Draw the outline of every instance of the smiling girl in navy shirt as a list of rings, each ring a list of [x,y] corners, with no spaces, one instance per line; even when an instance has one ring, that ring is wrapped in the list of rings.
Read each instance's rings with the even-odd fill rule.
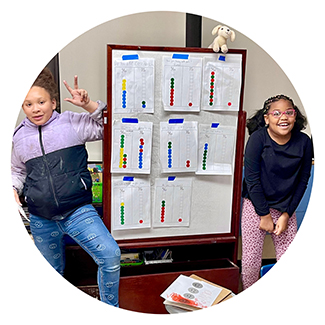
[[[242,275],[243,289],[247,288],[258,280],[261,266],[263,246],[266,233],[270,233],[275,247],[276,259],[279,260],[294,238],[297,231],[297,223],[295,211],[305,192],[310,175],[312,162],[312,145],[310,137],[302,132],[308,122],[290,97],[283,95],[277,95],[266,100],[262,108],[246,123],[250,136],[246,146],[244,160],[244,168],[242,223]]]

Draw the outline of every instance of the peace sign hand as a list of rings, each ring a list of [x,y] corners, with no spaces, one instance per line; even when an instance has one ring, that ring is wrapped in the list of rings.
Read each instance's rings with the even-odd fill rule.
[[[73,104],[84,108],[85,107],[89,104],[90,100],[90,99],[86,90],[82,89],[79,89],[78,84],[78,78],[76,75],[74,78],[74,89],[71,88],[65,80],[63,82],[70,94],[71,94],[72,98],[65,98],[64,100]]]

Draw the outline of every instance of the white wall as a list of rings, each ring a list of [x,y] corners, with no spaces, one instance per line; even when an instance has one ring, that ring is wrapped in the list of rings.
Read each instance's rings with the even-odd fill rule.
[[[80,82],[79,86],[86,89],[94,100],[99,99],[106,102],[106,69],[107,65],[106,50],[106,45],[111,44],[169,46],[185,47],[185,13],[158,12],[136,14],[123,17],[105,23],[85,33],[73,41],[60,51],[60,73],[62,80],[65,79],[72,84],[73,76],[77,74]],[[90,160],[102,160],[101,146],[100,142],[86,144]],[[78,111],[78,109],[67,103],[62,103],[62,111],[69,109]],[[61,90],[62,98],[68,94],[61,82]]]
[[[79,86],[88,90],[92,99],[106,101],[106,44],[169,46],[185,47],[186,14],[178,12],[145,12],[122,17],[110,21],[93,28],[71,42],[60,51],[60,74],[61,80],[66,79],[71,85],[75,74],[79,75]],[[257,109],[261,108],[265,99],[278,93],[282,93],[292,97],[300,109],[305,112],[298,95],[290,81],[274,60],[261,48],[239,31],[235,30],[236,38],[234,42],[228,42],[229,48],[247,48],[247,58],[244,103],[244,108],[249,118]],[[214,37],[211,33],[212,29],[220,23],[210,19],[202,18],[202,47],[208,47]],[[90,160],[101,160],[101,142],[87,144]],[[63,100],[68,94],[61,81],[60,85],[62,101],[61,106],[62,110],[70,110],[81,111]],[[20,114],[18,120],[23,119],[23,114]],[[310,127],[305,131],[310,134]]]
[[[278,94],[285,94],[292,98],[303,114],[306,114],[305,110],[295,89],[292,84],[283,71],[275,61],[260,47],[249,38],[229,26],[229,27],[235,31],[236,37],[234,42],[228,42],[228,47],[233,48],[242,48],[247,49],[246,78],[245,83],[244,108],[249,118],[258,109],[262,108],[264,101],[271,96]],[[225,24],[225,22],[220,23],[210,19],[203,19],[203,32],[202,47],[207,47],[213,39],[211,32],[214,27],[220,24]],[[305,133],[311,134],[310,128],[309,124]]]

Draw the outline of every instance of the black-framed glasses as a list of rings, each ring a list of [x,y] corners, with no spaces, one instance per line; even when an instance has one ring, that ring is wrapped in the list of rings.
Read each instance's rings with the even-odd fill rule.
[[[296,111],[293,109],[289,109],[287,110],[282,112],[278,110],[275,110],[266,114],[269,115],[269,114],[273,115],[273,117],[278,118],[279,118],[284,114],[288,117],[294,117],[296,115]]]

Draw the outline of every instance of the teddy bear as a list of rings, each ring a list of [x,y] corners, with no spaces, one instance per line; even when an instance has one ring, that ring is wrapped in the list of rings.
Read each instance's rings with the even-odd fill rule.
[[[231,30],[230,29],[230,28],[226,26],[218,25],[212,31],[212,35],[218,34],[217,35],[217,36],[214,40],[209,46],[209,48],[212,48],[214,52],[219,52],[220,48],[223,53],[227,53],[228,52],[227,41],[229,39],[233,42],[235,39],[235,32]]]

